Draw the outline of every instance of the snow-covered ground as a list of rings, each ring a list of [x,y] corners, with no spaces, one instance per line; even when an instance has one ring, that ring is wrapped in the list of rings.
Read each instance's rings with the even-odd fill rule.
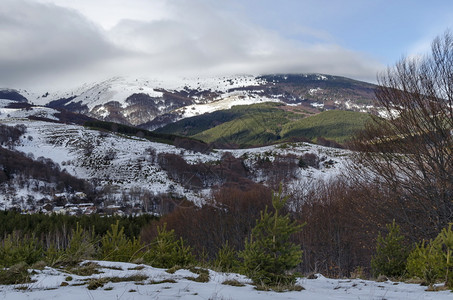
[[[277,98],[260,97],[255,93],[248,91],[237,92],[233,89],[248,87],[255,87],[266,83],[266,81],[250,75],[240,76],[193,78],[162,78],[156,79],[148,78],[114,77],[98,83],[85,84],[72,90],[40,93],[36,93],[23,90],[18,91],[32,103],[36,105],[45,105],[54,100],[72,98],[67,104],[79,104],[87,107],[90,113],[100,118],[107,118],[111,113],[105,104],[114,102],[122,106],[121,114],[133,124],[140,124],[150,121],[159,114],[168,113],[168,107],[162,103],[164,92],[174,93],[187,92],[198,94],[190,96],[194,104],[179,109],[179,119],[214,111],[221,109],[227,109],[234,105],[244,105],[272,101],[281,101]],[[132,120],[130,114],[137,114],[136,108],[128,109],[131,104],[127,100],[132,94],[146,94],[152,99],[148,105],[154,106],[159,112]],[[207,92],[211,95],[206,99],[203,92]],[[211,99],[212,95],[218,95],[217,99]]]
[[[34,104],[43,105],[52,100],[63,98],[75,97],[71,102],[81,102],[86,105],[91,109],[97,105],[102,105],[111,101],[118,101],[123,107],[126,105],[125,100],[131,95],[135,93],[145,93],[152,97],[162,97],[162,92],[156,90],[163,89],[169,91],[181,91],[186,89],[203,91],[208,90],[224,93],[231,89],[249,86],[258,86],[266,82],[250,75],[243,75],[241,76],[219,77],[192,77],[153,78],[114,77],[99,83],[86,84],[68,91],[50,91],[49,93],[37,94],[21,90],[20,92]]]
[[[279,98],[273,98],[257,96],[246,91],[237,91],[223,94],[219,100],[204,104],[195,104],[184,107],[176,110],[176,111],[180,112],[180,116],[177,120],[195,116],[207,113],[211,113],[220,110],[226,110],[231,108],[237,105],[249,105],[258,103],[271,102],[280,102]]]
[[[94,299],[98,300],[123,299],[213,299],[245,299],[249,300],[282,299],[306,299],[315,300],[338,299],[368,299],[372,300],[395,299],[426,300],[430,299],[445,300],[453,298],[452,292],[448,291],[428,292],[424,286],[389,281],[385,282],[378,282],[359,279],[329,279],[317,274],[317,279],[298,278],[297,283],[305,290],[278,293],[273,291],[259,291],[254,288],[249,279],[242,275],[231,273],[220,273],[209,270],[209,282],[195,282],[187,277],[199,277],[189,270],[181,269],[172,274],[163,269],[159,269],[144,265],[125,263],[101,261],[93,261],[98,264],[100,273],[88,276],[78,276],[55,269],[47,267],[43,270],[35,270],[36,274],[32,275],[34,282],[27,284],[0,286],[0,298],[8,300],[19,300],[26,299],[43,300],[58,299],[73,300]],[[102,286],[95,289],[87,289],[90,279],[108,278],[115,278],[110,280],[106,279]],[[227,280],[236,280],[245,286],[232,286],[223,283]],[[129,277],[139,275],[138,281],[125,281]]]
[[[74,176],[92,181],[96,179],[96,183],[101,187],[107,185],[115,186],[120,193],[135,188],[145,189],[156,194],[172,192],[181,195],[198,204],[210,193],[209,189],[198,191],[188,189],[171,179],[157,162],[157,155],[164,153],[179,154],[188,164],[205,163],[218,163],[225,152],[229,152],[236,157],[241,157],[248,168],[253,171],[257,161],[263,158],[272,162],[277,157],[291,154],[298,158],[307,153],[315,153],[321,160],[332,162],[325,166],[322,162],[319,168],[298,168],[295,176],[288,185],[296,187],[301,185],[301,181],[320,179],[328,179],[339,174],[344,167],[344,163],[350,153],[344,150],[336,149],[305,143],[294,143],[247,149],[229,150],[217,150],[207,154],[191,151],[165,144],[153,142],[136,137],[127,137],[111,133],[103,133],[80,126],[25,119],[32,115],[55,119],[56,111],[49,108],[35,107],[29,110],[19,109],[0,108],[0,121],[4,124],[12,126],[22,124],[27,127],[27,131],[21,138],[15,149],[28,154],[32,154],[34,158],[42,157],[51,159]],[[255,182],[266,182],[266,175],[255,172]],[[0,204],[6,200],[6,195],[0,195]]]

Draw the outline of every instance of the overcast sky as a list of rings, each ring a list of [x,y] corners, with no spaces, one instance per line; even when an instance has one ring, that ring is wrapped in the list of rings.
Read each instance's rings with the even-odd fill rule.
[[[314,72],[345,76],[373,82],[377,73],[403,56],[426,53],[433,38],[453,26],[453,1],[393,0],[158,0],[0,0],[0,87],[53,89],[64,87],[72,88],[86,82],[105,79],[112,76],[198,76],[231,74],[308,73]]]

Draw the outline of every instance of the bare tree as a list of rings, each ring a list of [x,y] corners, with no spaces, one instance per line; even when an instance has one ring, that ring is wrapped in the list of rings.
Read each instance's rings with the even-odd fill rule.
[[[358,158],[367,167],[367,172],[362,173],[379,181],[392,198],[391,202],[393,215],[416,235],[426,237],[435,236],[439,230],[453,220],[453,91],[453,35],[448,31],[433,41],[431,52],[423,57],[404,58],[378,76],[379,87],[376,92],[378,104],[382,109],[380,117],[374,117],[373,122],[368,125],[355,142],[355,146],[361,151]]]

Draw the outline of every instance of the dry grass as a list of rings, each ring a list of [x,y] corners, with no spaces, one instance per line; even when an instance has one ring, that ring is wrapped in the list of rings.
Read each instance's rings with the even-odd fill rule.
[[[210,279],[209,274],[209,270],[201,268],[190,268],[190,271],[195,274],[197,274],[200,276],[196,277],[184,277],[187,279],[197,282],[209,282]]]
[[[234,280],[227,280],[221,283],[224,285],[227,285],[239,287],[245,286],[246,285],[242,283],[237,280],[233,279]]]

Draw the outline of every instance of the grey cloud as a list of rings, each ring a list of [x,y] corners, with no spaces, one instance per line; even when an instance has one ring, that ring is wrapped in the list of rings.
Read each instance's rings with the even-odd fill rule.
[[[125,47],[121,44],[126,42],[129,50],[133,49],[142,56],[142,64],[135,67],[134,71],[156,70],[160,72],[182,72],[199,74],[244,73],[285,73],[318,72],[348,76],[374,81],[376,72],[381,66],[376,62],[357,53],[352,52],[331,44],[317,45],[304,45],[298,42],[287,40],[270,31],[219,17],[210,26],[199,21],[198,24],[187,22],[183,19],[149,22],[123,21],[110,32],[112,39],[117,41],[119,47]]]
[[[101,30],[75,11],[52,5],[38,4],[20,0],[2,0],[0,4],[0,64],[0,85],[13,84],[17,81],[30,83],[36,82],[41,78],[56,78],[81,68],[89,64],[114,57],[118,51],[104,38]]]
[[[205,75],[238,74],[318,72],[341,75],[370,80],[374,80],[374,74],[381,65],[358,54],[330,44],[307,45],[281,37],[278,33],[261,28],[244,20],[241,16],[230,12],[219,11],[211,2],[202,0],[181,1],[168,1],[168,18],[151,21],[123,20],[110,30],[105,31],[75,11],[52,5],[38,4],[22,0],[2,0],[0,6],[0,86],[21,87],[17,84],[37,85],[42,84],[52,88],[52,84],[59,82],[69,87],[96,78],[118,75]]]

